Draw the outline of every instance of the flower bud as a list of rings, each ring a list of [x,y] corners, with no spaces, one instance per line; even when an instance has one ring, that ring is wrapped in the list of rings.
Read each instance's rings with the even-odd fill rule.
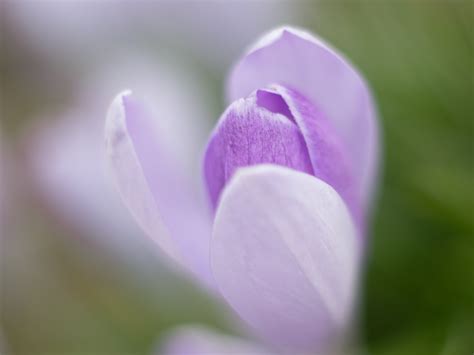
[[[359,220],[359,208],[354,189],[354,181],[346,158],[344,149],[327,118],[316,106],[303,96],[295,91],[279,85],[273,85],[267,88],[257,90],[244,99],[240,99],[231,104],[221,117],[212,134],[206,150],[204,162],[204,175],[212,208],[216,210],[222,190],[238,168],[260,164],[273,164],[286,167],[315,176],[332,186],[343,198],[352,212],[355,219]]]

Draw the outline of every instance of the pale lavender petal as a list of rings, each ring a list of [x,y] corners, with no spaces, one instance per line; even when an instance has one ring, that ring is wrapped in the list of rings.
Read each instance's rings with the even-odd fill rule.
[[[228,91],[230,102],[248,95],[253,91],[271,84],[280,84],[295,89],[311,101],[333,124],[336,132],[341,138],[349,157],[354,170],[358,188],[364,208],[369,207],[373,189],[376,181],[376,173],[378,154],[378,132],[375,109],[368,86],[354,68],[344,57],[321,40],[306,32],[288,27],[274,30],[262,38],[237,64],[231,73],[228,83]]]
[[[200,153],[208,137],[210,123],[205,119],[213,115],[209,110],[209,94],[201,90],[202,76],[178,60],[151,57],[143,52],[125,50],[120,53],[114,52],[113,65],[109,62],[92,70],[79,84],[69,109],[54,113],[50,112],[43,117],[35,117],[34,124],[26,130],[23,139],[28,158],[28,172],[41,203],[47,207],[48,216],[52,216],[56,222],[65,227],[74,238],[81,237],[119,258],[119,262],[139,266],[138,272],[157,271],[150,266],[158,260],[156,256],[156,244],[146,237],[122,202],[107,173],[103,143],[104,109],[118,89],[128,86],[158,109],[164,119],[160,120],[160,132],[166,132],[159,139],[173,152],[172,157],[185,171],[187,175],[195,175],[200,166]],[[203,188],[195,178],[196,191]]]
[[[193,272],[207,285],[213,285],[208,262],[209,252],[210,219],[206,212],[206,206],[201,204],[196,192],[172,158],[173,154],[164,147],[160,138],[166,132],[160,132],[157,123],[158,117],[152,116],[157,113],[148,112],[129,91],[117,96],[107,114],[106,129],[107,154],[112,173],[125,203],[146,233],[153,238],[166,253]]]
[[[258,91],[247,98],[236,101],[225,111],[211,137],[206,150],[204,162],[204,173],[213,209],[217,208],[218,198],[227,181],[231,178],[235,171],[240,167],[265,163],[271,163],[289,167],[294,169],[312,174],[313,172],[309,155],[302,135],[290,114],[286,105],[278,100],[279,96],[272,97],[270,92]]]
[[[310,175],[274,165],[260,165],[240,169],[224,190],[216,215],[211,244],[211,266],[220,291],[231,306],[261,337],[271,344],[293,353],[322,350],[329,346],[333,340],[342,341],[341,336],[351,319],[352,308],[359,263],[359,252],[353,223],[344,203],[337,193],[326,183]]]
[[[160,349],[156,354],[165,355],[222,355],[226,354],[233,355],[270,355],[270,352],[256,344],[249,341],[228,335],[221,334],[206,328],[198,326],[184,326],[169,333]]]

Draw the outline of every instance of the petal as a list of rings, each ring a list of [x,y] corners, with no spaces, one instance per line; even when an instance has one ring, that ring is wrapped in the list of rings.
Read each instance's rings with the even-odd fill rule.
[[[166,339],[161,349],[157,354],[168,355],[216,355],[220,354],[247,355],[262,355],[270,353],[257,345],[239,338],[226,335],[220,334],[204,327],[192,326],[186,326],[177,329],[171,332]]]
[[[264,36],[237,64],[231,72],[228,83],[228,95],[230,101],[245,97],[255,90],[273,83],[284,85],[295,89],[316,105],[333,124],[336,131],[349,153],[350,162],[353,167],[365,209],[369,207],[374,183],[375,183],[378,151],[378,135],[375,108],[367,85],[356,70],[344,57],[321,40],[306,32],[291,28],[279,28]]]
[[[309,101],[297,91],[278,85],[272,85],[271,88],[282,97],[301,132],[303,136],[313,168],[313,175],[327,183],[336,190],[346,203],[354,218],[357,226],[364,228],[363,224],[364,220],[361,216],[361,205],[359,193],[356,188],[353,173],[351,169],[347,152],[332,124],[323,113],[319,110]]]
[[[315,177],[278,166],[260,165],[239,170],[224,191],[216,216],[211,243],[211,266],[219,289],[232,308],[266,341],[287,351],[299,352],[322,350],[344,331],[350,321],[359,256],[353,224],[344,203],[336,192],[328,185]]]
[[[159,130],[153,117],[130,92],[123,92],[114,100],[108,112],[105,129],[108,159],[112,174],[125,203],[140,225],[158,244],[167,254],[192,271],[206,284],[212,285],[208,259],[209,253],[210,220],[206,213],[206,208],[201,203],[184,175],[173,161],[172,156],[161,143]]]
[[[256,164],[271,163],[285,166],[312,174],[311,164],[303,137],[292,117],[288,117],[283,114],[291,115],[278,99],[279,96],[274,97],[263,91],[258,91],[247,98],[236,101],[225,111],[212,135],[206,150],[204,162],[204,172],[209,194],[213,208],[217,207],[218,198],[227,181],[232,177],[237,168]]]
[[[207,140],[210,128],[205,119],[212,116],[208,108],[209,94],[201,90],[202,76],[178,60],[157,59],[142,51],[125,50],[114,53],[113,66],[108,60],[82,78],[73,94],[72,103],[68,109],[54,114],[50,112],[43,117],[35,117],[33,124],[20,138],[27,155],[27,169],[37,196],[47,208],[48,215],[77,237],[85,238],[95,246],[107,252],[111,252],[120,264],[139,267],[136,271],[157,278],[155,265],[158,260],[156,253],[156,243],[146,237],[121,200],[107,173],[104,149],[104,109],[110,102],[110,98],[117,93],[117,88],[132,86],[134,94],[144,98],[160,111],[160,132],[167,132],[159,138],[172,151],[174,160],[180,163],[188,174],[195,174],[200,165],[201,151]],[[196,188],[202,188],[197,180]],[[160,264],[159,269],[165,270]]]

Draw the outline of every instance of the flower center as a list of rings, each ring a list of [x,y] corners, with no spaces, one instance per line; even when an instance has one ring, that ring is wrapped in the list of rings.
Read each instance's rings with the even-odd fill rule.
[[[297,91],[281,85],[272,85],[257,90],[244,99],[240,99],[232,103],[222,115],[209,140],[204,159],[204,177],[212,207],[215,211],[222,190],[238,168],[260,164],[275,164],[313,175],[327,183],[339,193],[351,211],[357,224],[361,219],[360,197],[355,187],[353,168],[349,163],[347,151],[331,122],[317,106]]]
[[[264,108],[270,111],[270,112],[282,114],[294,122],[294,118],[287,104],[281,96],[277,93],[268,89],[260,89],[256,91],[256,104],[260,107]]]
[[[274,164],[283,166],[310,174],[314,173],[304,138],[296,123],[288,105],[281,95],[271,89],[259,89],[246,98],[238,100],[231,104],[221,117],[211,137],[206,150],[204,164],[204,175],[211,203],[215,211],[222,189],[238,168],[248,166],[260,164]]]

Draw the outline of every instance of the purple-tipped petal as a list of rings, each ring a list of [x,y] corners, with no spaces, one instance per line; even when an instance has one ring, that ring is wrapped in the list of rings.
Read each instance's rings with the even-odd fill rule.
[[[238,168],[256,164],[269,163],[281,165],[311,174],[313,173],[310,160],[303,137],[291,116],[285,103],[281,101],[280,96],[260,90],[247,98],[236,101],[225,111],[211,137],[206,150],[204,162],[204,172],[209,194],[213,208],[217,208],[218,199],[222,190],[227,182]]]
[[[228,95],[230,101],[245,97],[255,90],[274,83],[293,88],[310,100],[333,124],[336,132],[341,138],[346,150],[349,154],[350,162],[354,170],[357,185],[364,209],[369,207],[376,176],[378,153],[378,132],[375,108],[367,85],[356,70],[344,57],[321,40],[306,32],[288,27],[274,30],[262,38],[237,64],[231,73],[228,83]]]
[[[327,184],[312,176],[274,165],[261,165],[240,169],[224,190],[216,215],[211,244],[211,266],[219,289],[230,305],[256,332],[268,342],[289,352],[300,352],[321,350],[329,346],[334,338],[340,336],[350,321],[359,261],[359,255],[353,223],[344,203],[337,193]]]
[[[192,326],[186,326],[175,330],[169,334],[160,350],[157,354],[164,355],[222,355],[226,354],[233,355],[271,355],[268,351],[263,349],[259,346],[243,339],[218,333],[204,327]]]
[[[113,176],[125,203],[140,225],[159,245],[167,254],[192,271],[204,282],[209,285],[213,284],[208,262],[209,254],[210,219],[206,212],[206,206],[201,203],[185,177],[171,159],[172,155],[162,146],[160,136],[166,133],[159,130],[155,119],[130,92],[124,92],[116,97],[109,110],[106,122],[106,133],[107,155]]]

